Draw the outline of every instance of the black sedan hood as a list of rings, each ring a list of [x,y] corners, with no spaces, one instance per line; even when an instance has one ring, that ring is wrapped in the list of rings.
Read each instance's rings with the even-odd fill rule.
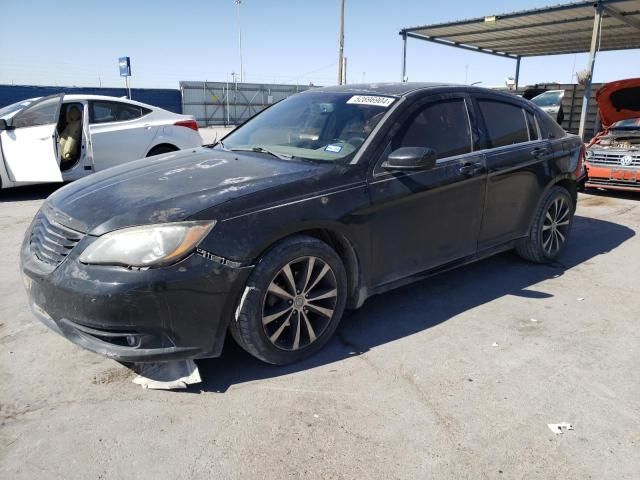
[[[53,207],[58,221],[74,228],[96,235],[128,226],[179,221],[187,219],[196,213],[242,196],[306,179],[331,166],[291,160],[281,160],[262,154],[231,152],[202,147],[173,153],[154,158],[143,159],[104,171],[75,182],[55,192],[49,199],[49,207]]]

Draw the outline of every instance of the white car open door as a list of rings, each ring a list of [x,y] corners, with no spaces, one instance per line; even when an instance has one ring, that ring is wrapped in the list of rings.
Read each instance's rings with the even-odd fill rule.
[[[5,165],[11,181],[22,183],[33,183],[62,182],[62,176],[59,166],[56,131],[63,94],[42,98],[20,111],[8,121],[6,129],[0,130],[0,146]]]

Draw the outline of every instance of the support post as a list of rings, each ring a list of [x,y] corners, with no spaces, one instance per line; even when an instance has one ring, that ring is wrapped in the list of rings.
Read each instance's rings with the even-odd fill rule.
[[[603,4],[599,1],[595,6],[595,12],[592,36],[588,66],[588,73],[585,84],[580,121],[579,126],[579,136],[584,139],[584,135],[585,131],[589,105],[590,101],[592,81],[596,55],[600,42],[601,27],[603,12]]]
[[[407,81],[406,78],[406,68],[407,46],[407,33],[403,31],[402,35],[403,39],[403,52],[402,63],[401,78],[401,82],[405,83]]]
[[[515,88],[514,86],[515,91],[517,91],[519,87],[519,82],[520,66],[521,58],[522,57],[518,56],[516,61],[515,80]]]

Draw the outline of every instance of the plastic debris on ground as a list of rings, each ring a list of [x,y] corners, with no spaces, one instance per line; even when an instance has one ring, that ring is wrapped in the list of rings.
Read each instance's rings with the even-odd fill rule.
[[[556,434],[563,434],[566,429],[566,431],[570,430],[574,430],[573,426],[570,423],[566,422],[561,422],[563,423],[553,424],[548,424],[549,429]]]
[[[193,360],[178,361],[138,364],[136,370],[139,374],[133,380],[134,383],[148,389],[159,389],[163,390],[184,389],[189,385],[202,382],[198,368]]]

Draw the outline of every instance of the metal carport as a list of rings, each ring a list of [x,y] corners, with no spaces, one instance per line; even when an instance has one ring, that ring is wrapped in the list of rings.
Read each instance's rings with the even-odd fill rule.
[[[400,33],[403,39],[402,81],[406,81],[407,38],[411,38],[516,60],[515,82],[517,90],[521,58],[527,57],[590,52],[580,121],[579,134],[583,136],[591,89],[591,81],[597,52],[640,48],[640,0],[598,0],[578,2],[448,23],[435,24],[402,29]]]

